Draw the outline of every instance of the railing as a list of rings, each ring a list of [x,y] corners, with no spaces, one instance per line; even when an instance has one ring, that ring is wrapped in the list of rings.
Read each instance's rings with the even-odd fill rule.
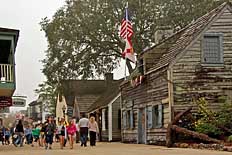
[[[13,66],[12,64],[0,64],[0,83],[9,82],[14,82]]]

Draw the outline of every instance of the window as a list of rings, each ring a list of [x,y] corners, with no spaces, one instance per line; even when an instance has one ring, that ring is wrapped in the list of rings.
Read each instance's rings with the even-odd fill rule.
[[[151,106],[147,108],[147,125],[148,129],[154,128],[153,127],[153,123],[154,121],[152,116],[153,114],[153,107]]]
[[[129,111],[124,111],[123,114],[123,125],[124,129],[127,129],[132,128],[130,129],[134,128],[134,115],[133,110],[127,110]]]
[[[120,131],[121,127],[121,109],[119,109],[118,112],[118,128]]]
[[[147,127],[148,129],[157,128],[161,128],[163,125],[163,105],[159,104],[161,105],[152,106],[154,107],[151,106],[147,108]]]
[[[130,110],[129,112],[130,116],[129,114],[130,118],[130,125],[129,126],[131,129],[134,128],[134,115],[133,110]]]
[[[108,129],[108,109],[106,109],[105,112],[105,129]]]
[[[222,39],[223,35],[221,34],[205,34],[203,39],[202,48],[202,63],[207,64],[222,64],[223,62],[223,44]]]
[[[144,68],[143,59],[139,59],[138,64],[138,70],[141,75],[144,75]]]
[[[125,110],[123,113],[123,128],[126,129],[127,127],[127,112]]]

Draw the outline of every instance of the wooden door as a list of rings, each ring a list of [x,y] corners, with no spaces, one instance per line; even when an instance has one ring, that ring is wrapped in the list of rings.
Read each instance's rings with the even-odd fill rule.
[[[143,109],[139,109],[138,116],[138,143],[141,144],[145,144],[146,140],[146,129],[145,127],[146,121],[145,117],[146,118],[145,108],[141,108]]]

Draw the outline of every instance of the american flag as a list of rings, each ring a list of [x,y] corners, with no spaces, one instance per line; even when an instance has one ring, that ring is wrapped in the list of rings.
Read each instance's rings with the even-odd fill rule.
[[[129,19],[128,12],[128,7],[126,7],[125,14],[125,16],[122,21],[121,26],[120,32],[120,36],[125,40],[126,44],[125,48],[122,54],[123,57],[130,60],[131,61],[135,63],[135,58],[132,44],[131,39],[131,38],[133,34],[132,24],[131,23]]]
[[[124,39],[131,38],[133,34],[132,24],[131,23],[128,16],[128,8],[126,8],[125,15],[125,16],[122,21],[121,25],[120,36]]]

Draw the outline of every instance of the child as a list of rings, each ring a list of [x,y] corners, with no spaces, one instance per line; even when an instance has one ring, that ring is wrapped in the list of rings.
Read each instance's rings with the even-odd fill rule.
[[[70,149],[73,149],[74,135],[76,134],[77,130],[76,125],[74,120],[71,120],[68,126],[67,127],[67,131],[69,139],[70,147]]]
[[[32,131],[32,135],[35,142],[38,142],[39,147],[40,146],[40,142],[39,138],[40,134],[40,129],[38,125],[35,125],[37,126],[33,128]]]
[[[62,120],[58,122],[57,131],[57,135],[59,136],[60,144],[60,148],[63,149],[64,145],[64,141],[66,134],[66,128],[63,121]]]
[[[33,147],[33,141],[32,130],[30,125],[28,125],[25,129],[24,134],[25,132],[26,142],[29,146],[31,144]]]
[[[9,128],[6,128],[5,131],[4,135],[5,139],[5,144],[8,145],[10,144],[10,141],[9,141],[11,134]]]

